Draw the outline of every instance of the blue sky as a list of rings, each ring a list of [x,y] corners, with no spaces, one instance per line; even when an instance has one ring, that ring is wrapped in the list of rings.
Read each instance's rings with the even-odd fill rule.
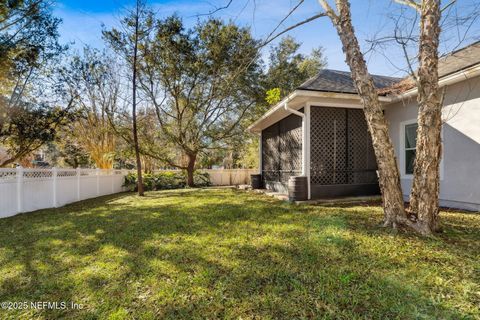
[[[100,48],[104,46],[101,37],[102,24],[107,28],[117,25],[126,7],[133,5],[134,0],[58,0],[53,13],[64,20],[60,30],[62,42],[75,42],[74,47],[79,48],[86,44]],[[290,0],[233,0],[232,4],[226,9],[219,11],[215,16],[246,26],[250,26],[255,37],[262,38],[267,36],[298,1]],[[368,39],[389,33],[392,28],[392,20],[388,17],[393,13],[397,13],[403,8],[389,0],[351,0],[354,25],[364,51],[368,48]],[[313,48],[321,46],[325,49],[325,54],[328,60],[328,67],[333,69],[348,70],[335,29],[327,18],[321,18],[288,33],[302,43],[301,51],[307,53]],[[182,17],[187,25],[195,24],[199,14],[204,14],[226,4],[228,0],[193,1],[189,0],[167,1],[157,1],[151,0],[147,3],[152,6],[161,18],[175,13]],[[393,76],[400,76],[405,65],[405,60],[399,48],[389,45],[381,52],[370,52],[366,55],[370,72]],[[480,22],[475,20],[468,32],[468,36],[463,40],[464,31],[446,27],[442,51],[448,51],[453,48],[471,43],[480,35]],[[317,0],[306,0],[285,22],[282,27],[287,27],[321,11]],[[477,0],[458,0],[455,9],[459,12],[466,12],[476,5]]]

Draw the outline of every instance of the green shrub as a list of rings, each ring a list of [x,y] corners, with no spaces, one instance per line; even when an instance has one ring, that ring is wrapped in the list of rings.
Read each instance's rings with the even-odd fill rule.
[[[143,174],[143,183],[146,191],[170,189],[186,188],[186,171],[163,171],[159,172]],[[209,174],[205,172],[194,172],[194,183],[196,187],[203,187],[211,185]],[[124,186],[128,188],[131,191],[137,191],[137,173],[130,173],[125,176]]]

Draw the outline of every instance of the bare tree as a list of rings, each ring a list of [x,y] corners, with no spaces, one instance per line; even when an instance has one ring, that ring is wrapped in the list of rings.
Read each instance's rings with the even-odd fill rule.
[[[113,114],[118,109],[120,90],[120,78],[117,72],[118,65],[112,57],[108,55],[105,51],[101,52],[97,50],[85,47],[82,55],[74,56],[69,64],[62,71],[62,80],[67,88],[68,94],[72,97],[77,97],[76,102],[80,118],[69,126],[69,136],[85,149],[98,168],[107,169],[112,169],[116,148],[116,135],[108,118],[109,114]]]
[[[366,63],[353,27],[351,18],[350,5],[348,0],[336,0],[336,10],[334,10],[326,0],[319,0],[319,2],[332,22],[336,29],[343,46],[343,51],[346,56],[346,61],[350,68],[353,81],[364,107],[363,109],[371,137],[377,161],[379,172],[379,182],[382,194],[384,214],[384,226],[390,226],[396,228],[399,220],[406,220],[403,197],[400,182],[400,176],[398,168],[393,145],[389,135],[387,122],[384,116],[382,106],[378,98],[378,93],[368,70]]]
[[[138,53],[139,31],[139,24],[140,2],[141,1],[137,0],[136,5],[134,20],[135,21],[134,28],[135,28],[133,41],[134,41],[133,55],[132,68],[132,131],[135,153],[137,170],[138,188],[138,196],[144,196],[144,191],[142,173],[142,168],[139,145],[138,139],[137,124],[137,110],[136,112],[137,102],[136,100],[137,96],[137,73]]]
[[[122,54],[130,69],[130,75],[132,94],[132,140],[136,158],[138,193],[140,196],[144,196],[144,189],[142,175],[142,166],[139,142],[138,139],[137,116],[137,80],[139,64],[139,45],[147,35],[151,27],[152,15],[146,8],[145,3],[141,0],[136,0],[135,7],[122,21],[122,30],[115,29],[103,32],[104,37],[114,50]]]

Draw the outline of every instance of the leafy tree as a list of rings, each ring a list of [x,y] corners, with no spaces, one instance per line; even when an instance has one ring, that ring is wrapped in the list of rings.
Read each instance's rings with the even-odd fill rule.
[[[312,50],[311,55],[305,55],[297,52],[302,44],[298,42],[292,37],[288,36],[281,39],[278,45],[272,47],[270,51],[269,67],[266,74],[265,83],[265,87],[267,94],[267,102],[270,104],[275,104],[309,78],[315,76],[320,70],[326,66],[327,61],[323,54],[323,48],[321,47]]]
[[[90,167],[91,163],[90,157],[88,152],[80,145],[74,140],[68,137],[64,137],[61,141],[57,141],[55,145],[57,148],[59,153],[59,157],[62,159],[64,164],[73,168]]]
[[[142,148],[144,153],[163,161],[169,165],[187,171],[187,183],[190,187],[194,184],[193,175],[197,159],[201,154],[210,150],[221,150],[228,149],[231,142],[242,135],[241,121],[256,102],[261,94],[259,79],[261,72],[257,53],[258,43],[252,37],[249,30],[213,18],[199,23],[191,29],[185,29],[182,21],[174,16],[156,22],[152,39],[139,47],[143,58],[140,71],[140,83],[146,99],[154,108],[158,124],[158,133],[153,143],[143,143]]]
[[[56,96],[62,91],[52,81],[55,75],[55,68],[67,48],[59,44],[57,28],[61,20],[52,16],[49,1],[33,0],[0,2],[0,145],[4,150],[5,154],[0,162],[0,166],[5,166],[15,162],[41,147],[45,143],[53,140],[58,129],[72,119],[71,109],[73,105],[73,101]],[[46,91],[52,94],[46,95]]]
[[[70,112],[69,108],[64,109],[42,104],[31,104],[25,103],[10,107],[0,104],[0,144],[5,150],[5,154],[0,161],[0,168],[16,162],[39,148],[47,142],[54,140],[59,128],[66,125],[75,118],[75,114]]]
[[[246,141],[244,142],[239,151],[239,158],[237,163],[240,167],[247,168],[259,168],[259,140],[257,136],[248,136]]]
[[[42,0],[7,1],[3,0],[0,4],[0,77],[2,89],[0,92],[14,100],[20,99],[30,83],[38,77],[47,65],[53,65],[57,62],[56,58],[67,49],[58,43],[58,26],[62,21],[52,16],[51,11],[51,2]]]
[[[281,101],[281,89],[279,88],[272,88],[274,89],[267,90],[266,93],[266,101],[269,105],[273,105]]]

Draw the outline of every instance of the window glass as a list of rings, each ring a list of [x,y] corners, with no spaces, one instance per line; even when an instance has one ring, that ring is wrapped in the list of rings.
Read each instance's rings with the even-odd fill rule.
[[[417,125],[416,123],[414,124],[405,125],[405,147],[406,149],[415,148],[416,144],[417,130]]]
[[[408,174],[413,174],[414,164],[416,150],[406,150],[405,153],[405,165],[406,165],[405,169],[405,173]]]
[[[418,125],[416,123],[412,124],[405,125],[405,138],[404,136],[405,146],[405,174],[413,174],[416,151],[415,149],[416,147],[417,129]]]

